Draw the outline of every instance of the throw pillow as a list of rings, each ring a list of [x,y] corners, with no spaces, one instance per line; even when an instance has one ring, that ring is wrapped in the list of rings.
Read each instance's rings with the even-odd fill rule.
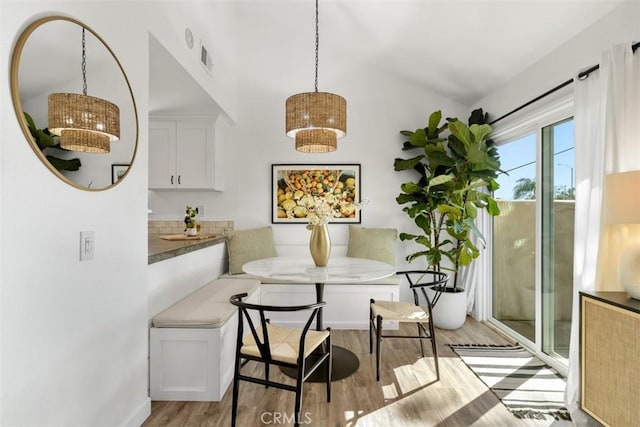
[[[350,225],[349,230],[349,238],[348,243],[347,256],[351,257],[362,258],[381,261],[395,266],[395,252],[398,234],[396,228],[372,228]]]
[[[225,233],[229,259],[229,274],[238,274],[243,273],[242,266],[247,262],[263,258],[277,257],[272,227],[270,226],[260,228],[244,230],[230,231]]]

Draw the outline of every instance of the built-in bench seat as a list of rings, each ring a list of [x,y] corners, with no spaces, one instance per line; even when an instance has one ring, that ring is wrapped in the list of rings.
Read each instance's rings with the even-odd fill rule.
[[[305,305],[316,301],[315,286],[261,279],[241,272],[243,263],[256,259],[297,254],[308,251],[308,246],[283,245],[275,249],[271,226],[258,229],[227,233],[227,243],[229,267],[227,272],[154,316],[150,330],[150,395],[152,400],[205,401],[220,401],[232,380],[238,318],[235,308],[228,301],[232,295],[246,291],[249,295],[246,301],[268,305]],[[368,329],[370,299],[399,301],[401,277],[393,276],[379,280],[340,284],[325,284],[324,292],[323,324],[336,329]],[[349,246],[333,246],[333,255],[360,257],[395,264],[394,252],[397,232],[393,229],[368,229],[350,226]],[[301,327],[304,321],[289,313],[270,312],[269,316],[274,323]]]
[[[217,278],[161,312],[153,318],[150,330],[150,396],[152,400],[202,401],[217,401],[221,400],[233,377],[233,363],[235,352],[237,324],[236,308],[229,303],[229,298],[234,294],[246,292],[248,296],[246,301],[260,303],[260,281],[252,278],[235,279]]]

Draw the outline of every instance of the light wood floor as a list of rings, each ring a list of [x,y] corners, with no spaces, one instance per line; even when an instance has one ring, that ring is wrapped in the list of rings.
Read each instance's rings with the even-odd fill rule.
[[[347,348],[356,353],[360,361],[360,368],[354,375],[332,384],[332,402],[326,403],[325,384],[305,383],[302,404],[302,421],[308,426],[434,426],[442,427],[483,426],[535,426],[552,425],[551,421],[525,421],[515,418],[500,402],[497,398],[462,362],[446,344],[511,344],[511,342],[488,327],[468,317],[464,327],[455,331],[436,330],[440,365],[440,381],[435,381],[435,372],[428,342],[425,348],[429,357],[421,358],[418,342],[413,340],[384,340],[382,349],[381,378],[379,382],[375,382],[375,357],[369,353],[368,331],[333,330],[333,343]],[[294,393],[282,390],[241,382],[238,415],[238,427],[293,425],[290,419],[294,406]],[[205,427],[230,426],[231,386],[221,402],[152,402],[152,414],[142,426],[146,427],[166,426]],[[242,370],[260,375],[262,367],[250,362]],[[294,382],[276,369],[272,369],[272,379]]]

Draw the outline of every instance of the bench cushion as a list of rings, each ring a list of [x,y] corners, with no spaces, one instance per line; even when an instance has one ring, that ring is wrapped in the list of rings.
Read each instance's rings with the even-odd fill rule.
[[[229,302],[229,298],[234,294],[246,292],[251,295],[259,286],[261,281],[249,278],[241,280],[220,278],[214,280],[166,309],[153,318],[153,327],[176,328],[220,328],[236,311],[236,307]]]

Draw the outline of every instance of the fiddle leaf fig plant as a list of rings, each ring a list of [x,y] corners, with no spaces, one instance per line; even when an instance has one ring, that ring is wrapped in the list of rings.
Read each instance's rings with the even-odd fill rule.
[[[50,133],[47,128],[43,129],[38,129],[33,119],[27,112],[24,113],[28,126],[29,130],[37,146],[44,152],[45,149],[50,148],[66,151],[64,148],[60,147],[59,140]],[[45,154],[46,158],[52,166],[58,170],[73,171],[77,171],[81,166],[81,162],[79,158],[67,159],[63,159],[49,154]]]
[[[453,271],[454,279],[447,285],[454,291],[462,289],[458,281],[458,267],[470,265],[479,256],[480,251],[474,242],[474,235],[484,246],[484,238],[475,223],[479,211],[484,210],[492,217],[501,213],[491,193],[499,187],[496,179],[500,170],[500,161],[494,142],[488,138],[493,128],[486,124],[488,116],[479,109],[472,113],[468,125],[455,118],[447,118],[443,123],[441,110],[430,114],[426,127],[410,131],[404,130],[399,133],[408,138],[403,144],[403,151],[414,151],[419,154],[406,159],[396,158],[394,164],[395,171],[414,171],[414,179],[401,184],[401,192],[395,199],[420,230],[422,234],[400,233],[401,241],[412,241],[424,247],[406,257],[409,262],[424,258],[428,267],[439,271],[443,269]]]

